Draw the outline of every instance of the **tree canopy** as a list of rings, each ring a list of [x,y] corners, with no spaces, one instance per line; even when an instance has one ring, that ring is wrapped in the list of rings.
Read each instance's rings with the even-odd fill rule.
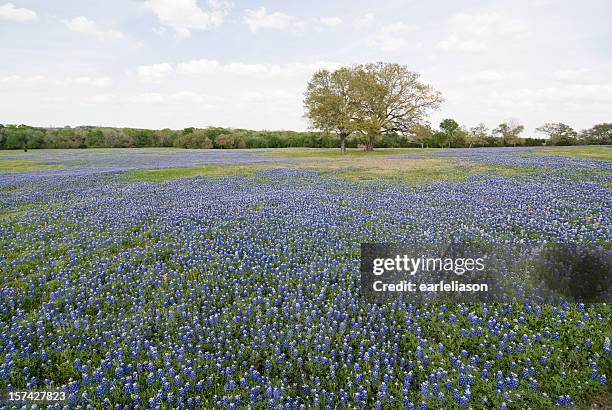
[[[418,125],[424,125],[429,110],[437,109],[442,101],[442,96],[430,86],[419,81],[419,74],[411,71],[404,65],[381,62],[341,68],[333,72],[322,70],[314,74],[308,85],[304,101],[306,116],[314,128],[338,133],[342,143],[352,133],[359,133],[364,136],[367,150],[372,150],[376,141],[391,133],[403,135],[411,134]]]
[[[516,144],[520,135],[524,130],[524,126],[516,120],[510,120],[499,124],[493,131],[493,133],[501,137],[505,146],[516,145]]]
[[[536,127],[536,131],[546,134],[549,138],[549,145],[573,145],[576,141],[577,133],[574,129],[567,125],[563,123],[547,123],[537,128]]]
[[[353,84],[353,72],[348,68],[341,68],[335,71],[321,70],[316,72],[308,84],[304,104],[306,108],[306,115],[314,127],[324,131],[337,133],[340,139],[341,149],[345,154],[347,137],[357,129],[355,120],[357,106]]]

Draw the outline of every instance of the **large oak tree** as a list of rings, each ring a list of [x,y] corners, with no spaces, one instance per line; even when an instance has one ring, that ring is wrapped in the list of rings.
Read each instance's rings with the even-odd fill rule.
[[[334,132],[339,135],[343,153],[346,140],[351,133],[358,132],[366,137],[366,150],[373,150],[375,141],[386,134],[393,133],[411,135],[415,127],[424,123],[429,110],[436,109],[442,101],[442,96],[430,86],[420,82],[418,74],[399,64],[375,63],[341,68],[333,72],[323,70],[316,72],[308,85],[304,102],[307,117],[315,128]]]
[[[366,135],[366,150],[373,150],[375,141],[384,134],[395,133],[406,135],[411,135],[415,127],[424,124],[429,110],[437,109],[443,100],[442,95],[430,86],[419,81],[419,74],[411,71],[405,66],[397,64],[380,62],[371,64],[359,65],[354,68],[355,85],[358,107],[356,121],[359,125],[358,130]]]

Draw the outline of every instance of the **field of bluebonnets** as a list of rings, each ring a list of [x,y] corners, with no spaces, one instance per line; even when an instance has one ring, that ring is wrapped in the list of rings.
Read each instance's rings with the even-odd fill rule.
[[[369,305],[359,297],[359,243],[477,239],[500,242],[556,241],[609,243],[611,237],[612,148],[601,147],[529,151],[520,149],[408,150],[353,152],[345,159],[328,150],[204,151],[151,149],[0,152],[0,390],[65,389],[69,399],[50,408],[449,408],[533,408],[611,406],[612,316],[610,304],[495,305]]]

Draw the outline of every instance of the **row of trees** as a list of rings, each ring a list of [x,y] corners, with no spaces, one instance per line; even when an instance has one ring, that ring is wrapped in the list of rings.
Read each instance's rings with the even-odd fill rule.
[[[180,130],[163,129],[158,130],[127,128],[94,127],[86,126],[78,127],[48,128],[34,127],[26,125],[0,125],[0,149],[55,148],[118,148],[141,147],[214,148],[222,149],[241,148],[275,148],[296,147],[333,148],[339,146],[336,136],[328,133],[318,132],[269,131],[259,131],[213,127],[201,129],[187,128]]]
[[[589,129],[577,132],[564,123],[548,123],[537,129],[549,139],[521,137],[523,126],[513,121],[504,122],[490,131],[483,123],[471,128],[460,126],[454,119],[444,119],[437,129],[421,124],[414,126],[410,133],[402,134],[395,132],[384,133],[371,142],[368,134],[353,133],[340,139],[340,133],[328,132],[259,131],[213,127],[203,129],[189,128],[181,130],[162,129],[158,130],[124,128],[90,127],[41,128],[24,125],[0,125],[0,149],[47,148],[157,147],[171,147],[205,149],[310,147],[311,148],[339,148],[343,139],[345,148],[355,148],[369,144],[380,148],[439,147],[488,147],[511,146],[571,145],[612,144],[612,123],[604,123],[596,125]]]
[[[598,124],[589,129],[577,132],[567,125],[562,123],[546,123],[535,130],[545,135],[546,139],[527,137],[521,137],[525,127],[516,120],[504,121],[490,131],[483,122],[471,128],[459,125],[454,119],[444,119],[440,124],[438,130],[433,130],[429,125],[420,125],[414,128],[409,139],[419,143],[421,147],[484,147],[507,146],[537,146],[546,145],[557,146],[580,145],[607,145],[612,144],[612,123],[606,123]]]

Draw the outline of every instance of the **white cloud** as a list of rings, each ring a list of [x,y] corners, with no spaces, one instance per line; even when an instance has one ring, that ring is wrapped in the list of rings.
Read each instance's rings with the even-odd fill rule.
[[[38,19],[37,14],[33,11],[26,8],[17,8],[13,3],[7,3],[0,6],[0,20],[5,20],[18,22],[33,21]]]
[[[200,8],[196,0],[147,0],[144,4],[145,8],[156,14],[161,24],[173,29],[179,38],[186,38],[190,36],[192,30],[199,30],[203,31],[219,27],[223,22],[233,5],[230,1],[210,0],[208,9]]]
[[[583,105],[604,103],[607,104],[612,104],[612,84],[603,83],[599,84],[577,84],[553,87],[533,88],[523,88],[509,94],[511,98],[545,104],[583,104]]]
[[[4,87],[21,88],[35,88],[43,85],[48,88],[53,87],[62,87],[79,86],[104,87],[109,86],[112,82],[109,77],[91,77],[85,76],[71,77],[67,77],[61,80],[57,79],[51,79],[42,75],[26,76],[13,75],[0,78],[0,86]]]
[[[286,14],[282,12],[276,12],[268,13],[265,7],[262,6],[255,10],[246,9],[245,12],[244,22],[248,25],[251,32],[256,32],[261,29],[274,29],[281,30],[293,27],[303,27],[303,23],[295,17]]]
[[[341,25],[343,22],[341,18],[337,17],[321,17],[323,18],[319,18],[319,22],[324,25],[330,27],[335,27]]]
[[[450,31],[449,36],[444,40],[437,43],[438,48],[451,52],[477,52],[486,51],[494,47],[503,47],[508,43],[517,41],[528,38],[528,28],[525,22],[521,20],[502,15],[496,12],[487,12],[489,13],[475,14],[460,13],[453,16],[450,21]]]
[[[99,87],[103,87],[110,86],[111,82],[110,78],[106,77],[91,77],[84,76],[80,77],[72,77],[66,78],[64,82],[67,84],[76,85],[81,85]]]
[[[594,64],[588,67],[564,68],[553,71],[551,75],[557,84],[576,85],[598,84],[607,83],[610,81],[610,72],[612,72],[612,66],[608,63],[600,64]]]
[[[103,87],[109,86],[112,82],[109,77],[91,77],[85,76],[71,77],[67,77],[61,80],[57,79],[51,79],[42,75],[26,76],[13,75],[0,78],[0,87],[9,88],[25,88],[30,89],[44,86],[48,89],[58,87],[62,87],[69,90],[71,86],[80,86]]]
[[[118,97],[114,94],[97,94],[90,97],[86,98],[86,101],[90,102],[99,103],[107,103],[114,102],[118,100]]]
[[[373,13],[366,13],[363,17],[356,19],[353,21],[353,25],[357,27],[364,27],[369,25],[373,23],[375,19],[375,17]]]
[[[499,80],[503,77],[502,76],[499,72],[492,70],[482,70],[478,72],[478,79],[483,82],[494,82]]]
[[[27,77],[25,77],[18,75],[5,76],[7,77],[0,78],[0,87],[5,88],[35,88],[48,83],[49,81],[47,77],[39,75]]]
[[[81,33],[94,36],[99,40],[103,41],[106,40],[116,40],[124,38],[124,35],[121,31],[109,29],[101,29],[96,22],[88,19],[82,15],[63,22],[70,30]]]
[[[295,95],[294,94],[281,89],[275,90],[249,91],[244,93],[239,96],[239,101],[243,103],[252,103],[273,102],[277,102],[281,100],[289,101],[295,99]]]
[[[147,81],[151,81],[158,80],[165,77],[173,71],[173,66],[168,63],[160,63],[158,64],[146,65],[138,66],[136,69],[136,73],[141,80]]]
[[[319,69],[326,68],[332,69],[337,68],[340,64],[329,62],[301,63],[290,63],[281,65],[260,63],[253,64],[249,63],[235,62],[223,64],[216,60],[202,59],[175,64],[176,63],[162,63],[137,67],[136,72],[137,76],[146,81],[157,80],[164,78],[174,73],[180,76],[199,76],[205,79],[209,79],[221,77],[238,77],[261,80],[272,79],[287,79],[307,77]]]
[[[198,119],[189,121],[212,121],[217,124],[226,124],[240,128],[244,123],[259,124],[252,127],[262,128],[267,120],[273,116],[279,122],[301,121],[303,109],[302,100],[305,85],[315,71],[322,68],[335,69],[339,64],[325,62],[276,64],[235,62],[224,63],[217,60],[199,59],[181,62],[165,62],[150,66],[142,66],[135,70],[136,75],[146,80],[161,72],[163,76],[157,78],[159,89],[129,95],[121,100],[136,105],[145,105],[157,115],[167,116],[170,110],[174,119],[183,115],[190,118],[195,114],[192,105],[198,105]],[[275,128],[285,126],[276,124]]]
[[[184,91],[180,92],[172,93],[144,93],[136,95],[128,99],[128,102],[135,103],[160,104],[161,103],[211,103],[218,102],[219,98],[199,93]]]
[[[564,82],[581,82],[588,75],[591,70],[586,69],[582,68],[580,69],[574,69],[558,70],[553,73],[553,79]]]
[[[368,42],[368,45],[386,52],[397,52],[405,49],[412,45],[420,45],[412,42],[410,36],[417,28],[416,26],[410,25],[403,23],[392,23],[384,26],[380,28]]]

